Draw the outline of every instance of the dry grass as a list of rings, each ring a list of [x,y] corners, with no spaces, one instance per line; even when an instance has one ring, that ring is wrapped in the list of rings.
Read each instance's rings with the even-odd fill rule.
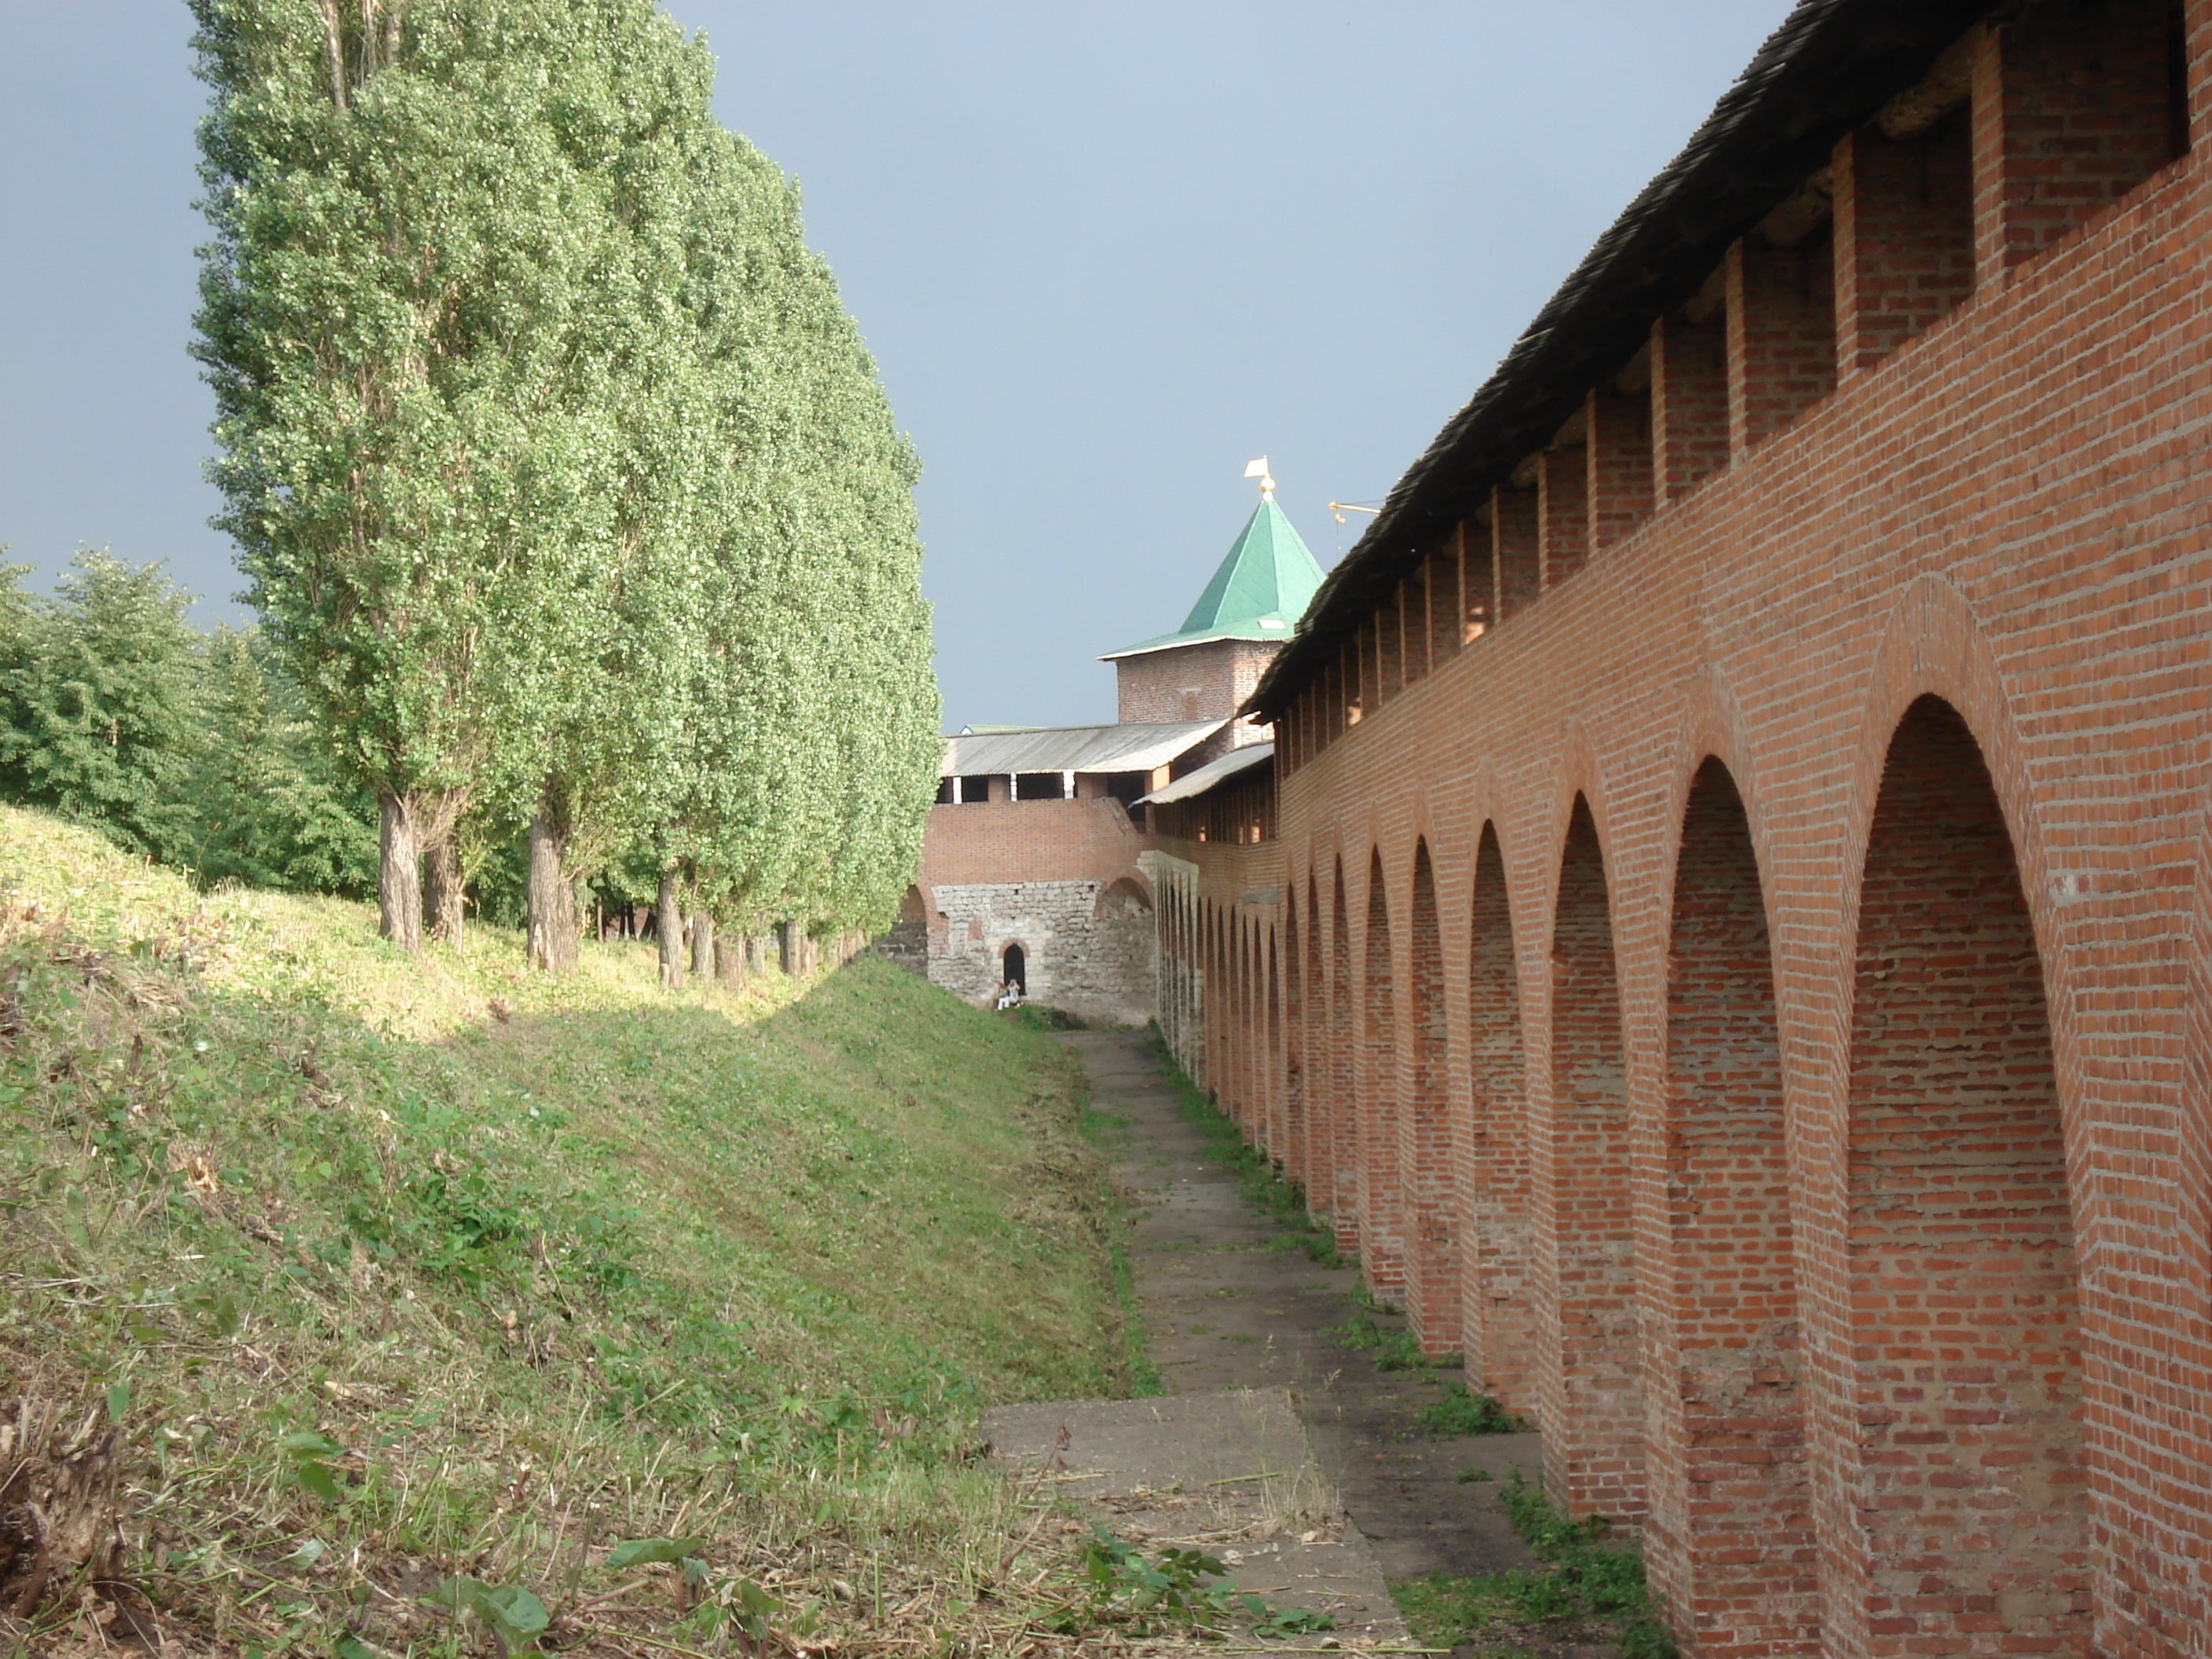
[[[1076,1078],[1059,1048],[869,960],[817,981],[664,996],[643,949],[591,946],[572,980],[525,975],[514,939],[489,933],[412,961],[380,944],[362,908],[252,893],[206,894],[38,816],[0,808],[0,1410],[112,1443],[118,1540],[39,1556],[31,1492],[52,1487],[65,1446],[0,1449],[1,1649],[58,1654],[127,1644],[185,1653],[494,1651],[489,1630],[422,1600],[453,1574],[529,1590],[552,1612],[544,1644],[568,1650],[979,1653],[1044,1650],[1065,1550],[1030,1541],[1049,1503],[967,1463],[979,1402],[1126,1392],[1131,1369],[1104,1245],[1110,1210],[1097,1158],[1078,1132]],[[611,1575],[611,1543],[653,1536],[702,1538],[703,1583],[665,1565]]]

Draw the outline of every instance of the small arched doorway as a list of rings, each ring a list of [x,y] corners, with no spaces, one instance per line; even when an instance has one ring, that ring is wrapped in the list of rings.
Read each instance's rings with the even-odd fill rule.
[[[1003,954],[1002,984],[1010,985],[1025,998],[1027,994],[1025,975],[1025,952],[1019,944],[1008,944]]]

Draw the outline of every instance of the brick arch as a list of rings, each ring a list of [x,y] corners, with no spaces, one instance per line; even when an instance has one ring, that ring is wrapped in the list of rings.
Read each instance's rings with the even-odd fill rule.
[[[1819,1590],[1808,1485],[1789,1136],[1767,899],[1747,809],[1727,764],[1709,755],[1696,768],[1677,820],[1682,828],[1668,896],[1663,1079],[1667,1225],[1665,1282],[1655,1287],[1674,1364],[1652,1403],[1665,1428],[1656,1435],[1645,1550],[1657,1585],[1699,1638],[1732,1651],[1811,1655],[1819,1646]]]
[[[1706,763],[1717,761],[1726,772],[1745,819],[1766,907],[1770,936],[1774,924],[1772,836],[1763,805],[1762,770],[1732,684],[1723,672],[1708,664],[1684,687],[1673,745],[1677,763],[1667,774],[1670,793],[1664,805],[1664,820],[1674,832],[1654,870],[1653,909],[1661,916],[1670,914],[1679,864],[1681,829]]]
[[[1541,878],[1525,890],[1519,909],[1528,929],[1550,928],[1559,892],[1558,851],[1566,843],[1577,810],[1588,816],[1593,827],[1608,894],[1618,879],[1612,861],[1617,842],[1611,797],[1598,757],[1579,720],[1569,720],[1562,726],[1560,744],[1553,756],[1550,777],[1533,796],[1534,823],[1525,823],[1520,838],[1523,874],[1532,872]]]
[[[1941,697],[1923,694],[1905,709],[1887,746],[1857,891],[1848,1068],[1848,1181],[1854,1437],[1849,1473],[1867,1572],[1856,1595],[1870,1656],[1911,1652],[2087,1654],[2090,1642],[2089,1552],[2081,1429],[2082,1365],[2070,1187],[2043,963],[1996,781],[1966,717]]]
[[[1289,1142],[1287,1082],[1281,1062],[1283,1048],[1280,926],[1263,924],[1260,932],[1260,981],[1261,997],[1258,1015],[1258,1048],[1263,1061],[1262,1086],[1268,1133],[1267,1151],[1279,1175],[1286,1169]]]
[[[1626,1058],[1606,859],[1595,815],[1579,793],[1571,803],[1562,844],[1552,921],[1547,1090],[1535,1117],[1536,1186],[1548,1269],[1539,1388],[1547,1485],[1572,1513],[1634,1517],[1644,1510],[1642,1391]]]
[[[1447,1115],[1448,1060],[1442,927],[1434,871],[1427,842],[1416,841],[1407,920],[1404,1037],[1406,1051],[1401,1067],[1402,1103],[1397,1144],[1404,1221],[1407,1312],[1424,1352],[1439,1357],[1460,1347],[1459,1262],[1452,1182],[1454,1169]]]
[[[1996,655],[1969,603],[1949,582],[1923,574],[1899,593],[1872,661],[1852,769],[1842,862],[1847,872],[1840,937],[1848,941],[1857,920],[1858,889],[1878,792],[1894,733],[1913,703],[1934,696],[1958,712],[1977,744],[2011,844],[2050,996],[2052,1042],[2070,1156],[2077,1168],[2086,1168],[2078,1122],[2081,1097],[2078,1037],[2070,1014],[2074,988],[2069,954],[2059,948],[2065,928],[2053,899],[2053,862],[2045,847],[2027,752]]]
[[[1260,1058],[1261,1018],[1262,991],[1261,930],[1255,917],[1240,916],[1237,921],[1240,992],[1239,1082],[1249,1137],[1264,1151],[1268,1149],[1266,1134],[1267,1103],[1264,1072]]]
[[[1380,847],[1370,848],[1363,925],[1356,1079],[1360,1170],[1361,1263],[1364,1279],[1378,1296],[1403,1295],[1406,1256],[1405,1219],[1398,1139],[1403,1104],[1399,1097],[1398,992],[1387,877]]]
[[[1325,966],[1320,884],[1311,867],[1306,876],[1302,993],[1304,1042],[1301,1055],[1302,1092],[1306,1125],[1304,1187],[1308,1213],[1326,1213],[1332,1198],[1334,1165],[1332,1139],[1334,1108],[1328,1076],[1331,993]]]
[[[1329,1064],[1331,1189],[1328,1199],[1338,1249],[1349,1253],[1359,1250],[1363,1220],[1358,1207],[1360,1182],[1358,1122],[1353,1085],[1352,1055],[1355,1030],[1352,1015],[1352,953],[1343,860],[1340,854],[1330,860],[1333,890],[1330,902],[1328,944],[1329,1019],[1328,1047]]]
[[[1310,926],[1310,911],[1302,901],[1297,877],[1285,873],[1275,985],[1280,1002],[1274,1052],[1279,1056],[1282,1080],[1282,1141],[1278,1155],[1285,1180],[1303,1189],[1308,1180],[1305,1069],[1306,972],[1304,937]]]
[[[1532,1296],[1528,1101],[1520,978],[1507,868],[1496,823],[1486,820],[1480,832],[1469,896],[1466,1108],[1455,1124],[1455,1179],[1462,1201],[1462,1339],[1470,1383],[1517,1411],[1534,1410],[1534,1303]]]
[[[1106,900],[1110,896],[1127,896],[1137,899],[1148,912],[1157,908],[1152,885],[1135,866],[1126,866],[1103,878],[1092,908],[1094,915],[1103,914]]]

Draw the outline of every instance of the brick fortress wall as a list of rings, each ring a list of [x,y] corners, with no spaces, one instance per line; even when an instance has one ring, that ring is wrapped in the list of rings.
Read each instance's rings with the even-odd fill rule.
[[[1906,141],[1862,131],[1837,149],[1831,222],[1788,246],[1740,243],[1696,307],[1656,320],[1645,379],[1595,388],[1583,416],[1440,543],[1278,723],[1279,838],[1257,847],[1162,845],[1163,1018],[1178,1050],[1407,1310],[1430,1351],[1463,1350],[1470,1382],[1540,1420],[1553,1497],[1635,1523],[1675,1632],[1698,1656],[2053,1655],[2201,1659],[2212,1651],[2212,335],[2205,329],[2212,4],[2186,9],[2192,153],[2158,164],[2171,120],[2157,7],[2031,11],[1965,42],[1971,107]]]

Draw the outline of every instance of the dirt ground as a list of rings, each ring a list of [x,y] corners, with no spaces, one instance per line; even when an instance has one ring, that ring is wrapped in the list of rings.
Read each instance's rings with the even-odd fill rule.
[[[1434,1439],[1414,1427],[1413,1412],[1457,1372],[1378,1372],[1371,1353],[1346,1347],[1336,1334],[1355,1311],[1353,1268],[1322,1269],[1299,1250],[1279,1248],[1276,1230],[1237,1194],[1233,1174],[1211,1160],[1206,1139],[1182,1116],[1159,1073],[1149,1040],[1139,1033],[1080,1032],[1063,1039],[1082,1056],[1092,1083],[1094,1107],[1117,1121],[1109,1143],[1117,1182],[1136,1210],[1127,1243],[1153,1362],[1170,1398],[1237,1389],[1282,1390],[1307,1431],[1320,1477],[1340,1496],[1343,1513],[1382,1577],[1395,1580],[1440,1571],[1455,1577],[1501,1571],[1533,1560],[1497,1498],[1498,1484],[1516,1470],[1537,1478],[1540,1445],[1534,1434]],[[1596,1631],[1566,1627],[1493,1632],[1468,1655],[1514,1650],[1581,1659],[1611,1655]],[[1346,1645],[1405,1639],[1384,1630],[1385,1608],[1372,1608],[1372,1630],[1345,1630]],[[1183,1484],[1187,1492],[1217,1477],[1193,1470]],[[1034,1442],[1048,1427],[1040,1418],[1023,1437]],[[1401,1317],[1374,1316],[1385,1330],[1402,1325]],[[1164,1402],[1118,1402],[1122,1412]]]

